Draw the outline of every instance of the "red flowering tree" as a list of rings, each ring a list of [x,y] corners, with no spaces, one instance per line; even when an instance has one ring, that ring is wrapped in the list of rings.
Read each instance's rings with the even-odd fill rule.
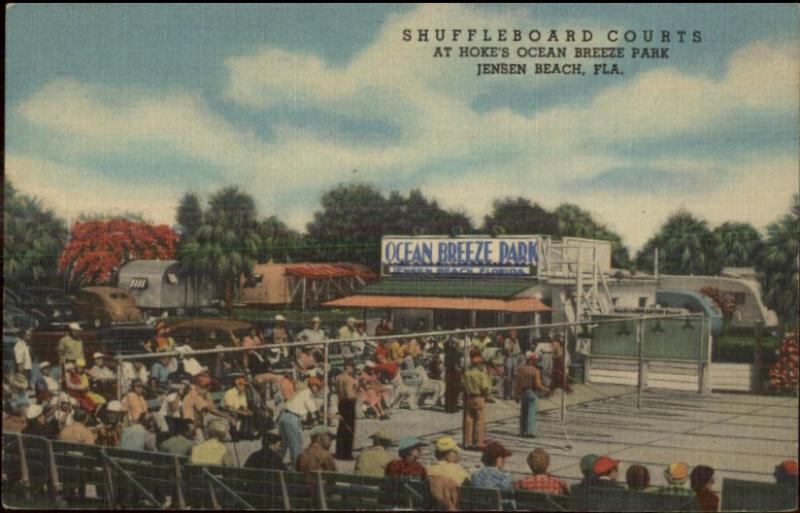
[[[798,334],[795,332],[785,336],[781,344],[777,350],[777,358],[770,368],[769,373],[771,387],[776,392],[780,393],[794,391],[798,386],[798,362],[800,351],[800,344],[798,340]]]
[[[731,320],[737,308],[737,306],[734,295],[730,293],[721,291],[719,288],[709,287],[704,287],[699,291],[704,295],[712,299],[722,313],[725,319],[727,320]]]
[[[81,285],[98,284],[108,284],[116,272],[127,262],[136,259],[174,259],[178,235],[167,225],[155,225],[123,219],[78,221],[73,225],[70,239],[59,259],[59,272],[68,273],[71,279]]]

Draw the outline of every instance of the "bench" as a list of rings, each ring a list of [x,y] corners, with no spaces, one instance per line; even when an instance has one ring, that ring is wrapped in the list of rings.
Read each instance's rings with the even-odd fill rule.
[[[645,492],[636,492],[632,491],[597,487],[588,487],[572,495],[572,505],[578,510],[636,512],[640,511],[667,512],[677,511],[686,512],[697,511],[697,502],[694,496],[686,496]]]
[[[728,478],[724,478],[722,483],[721,504],[721,511],[793,511],[797,509],[798,505],[797,490],[796,486],[782,484],[758,482]]]
[[[572,501],[570,496],[566,495],[555,495],[518,489],[513,492],[514,505],[514,509],[518,510],[533,511],[568,511],[572,509]]]

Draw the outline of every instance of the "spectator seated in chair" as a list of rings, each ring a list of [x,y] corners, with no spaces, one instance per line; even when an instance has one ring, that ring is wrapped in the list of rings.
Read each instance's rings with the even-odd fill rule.
[[[626,472],[626,481],[629,491],[644,491],[649,487],[650,481],[650,477],[648,469],[642,465],[634,464],[629,466]]]
[[[528,454],[527,463],[533,475],[515,483],[516,488],[525,490],[535,492],[559,495],[569,494],[569,489],[566,483],[551,476],[547,473],[550,461],[548,453],[539,447]]]

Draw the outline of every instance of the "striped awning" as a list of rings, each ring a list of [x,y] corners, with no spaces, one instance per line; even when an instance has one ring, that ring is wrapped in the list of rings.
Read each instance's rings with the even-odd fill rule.
[[[131,279],[129,286],[130,289],[137,289],[139,290],[147,288],[148,279],[144,277],[135,277]]]

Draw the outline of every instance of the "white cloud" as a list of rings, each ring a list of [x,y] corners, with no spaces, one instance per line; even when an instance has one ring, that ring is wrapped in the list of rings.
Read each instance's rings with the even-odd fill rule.
[[[172,191],[155,187],[151,184],[119,183],[105,178],[94,170],[65,166],[56,162],[10,153],[5,157],[5,173],[16,189],[22,193],[36,196],[43,200],[46,208],[51,208],[70,224],[81,214],[94,212],[111,214],[138,213],[151,222],[173,225],[176,207],[178,199]]]
[[[684,73],[674,65],[653,69],[628,80],[607,79],[610,85],[590,100],[524,115],[505,108],[478,113],[469,106],[477,95],[491,91],[496,82],[474,76],[472,64],[454,59],[440,61],[431,57],[435,44],[406,43],[401,40],[402,28],[443,28],[536,26],[536,20],[513,10],[499,14],[456,5],[425,5],[387,19],[374,42],[342,66],[334,66],[313,55],[269,47],[224,61],[230,77],[222,97],[242,107],[268,113],[272,107],[312,107],[358,119],[376,119],[391,122],[402,134],[382,147],[337,141],[288,122],[274,126],[269,140],[216,113],[200,95],[182,90],[159,94],[128,88],[101,87],[64,78],[50,83],[14,110],[32,125],[73,137],[83,152],[102,154],[126,149],[131,143],[154,143],[220,168],[231,182],[245,187],[256,195],[264,214],[275,213],[300,230],[318,206],[318,192],[354,176],[387,187],[417,179],[417,185],[449,207],[464,209],[479,222],[495,197],[526,195],[549,207],[565,201],[580,203],[619,230],[630,244],[637,247],[671,211],[683,204],[711,219],[740,218],[762,225],[781,214],[786,206],[776,200],[743,210],[740,196],[752,188],[762,201],[772,193],[783,199],[787,190],[767,180],[756,180],[743,171],[731,171],[737,177],[730,188],[710,192],[704,199],[661,191],[620,196],[614,194],[578,195],[564,185],[615,167],[647,166],[700,172],[726,164],[661,158],[657,161],[614,154],[603,148],[608,141],[635,144],[636,139],[705,133],[718,127],[732,112],[798,112],[798,46],[755,42],[733,53],[727,73],[719,79]],[[50,197],[58,198],[43,170],[58,164],[17,157],[17,165],[40,169],[29,181],[32,191],[47,190]],[[786,182],[785,163],[797,161],[778,154],[766,157],[760,170],[782,169],[767,175]],[[111,197],[127,196],[125,187],[109,182],[103,186]],[[61,167],[59,173],[83,178],[81,170]],[[511,79],[545,81],[570,79],[537,76]],[[423,180],[417,178],[423,170],[431,170]],[[75,209],[60,199],[55,204]]]

